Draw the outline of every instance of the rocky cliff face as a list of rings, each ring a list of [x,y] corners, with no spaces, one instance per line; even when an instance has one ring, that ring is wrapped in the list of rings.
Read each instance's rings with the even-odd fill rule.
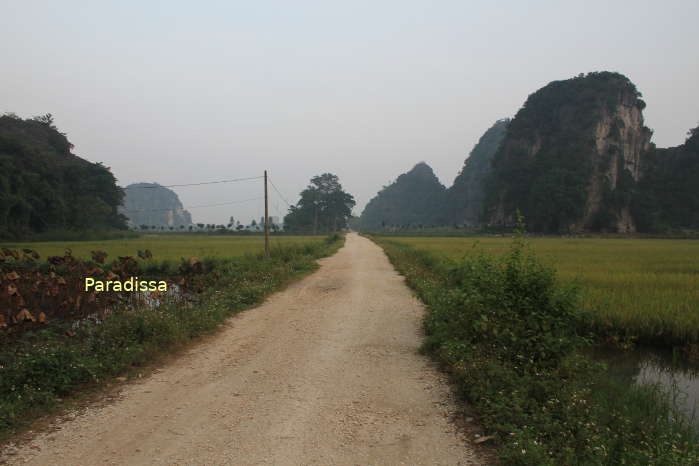
[[[488,182],[487,193],[488,223],[495,225],[510,225],[514,223],[517,209],[524,215],[531,230],[557,233],[592,230],[630,232],[636,229],[630,210],[633,189],[641,174],[641,159],[650,149],[651,131],[644,126],[642,112],[645,105],[635,87],[625,76],[616,73],[602,72],[551,83],[530,96],[509,126],[507,134],[493,160],[493,174]]]
[[[136,227],[143,225],[161,227],[173,227],[178,228],[182,226],[188,227],[192,222],[190,213],[184,209],[176,193],[155,183],[136,183],[128,186],[124,189],[125,194],[124,203],[121,211],[129,220],[130,225]]]
[[[420,226],[441,225],[445,223],[444,212],[445,187],[441,184],[431,168],[426,163],[421,162],[408,172],[399,176],[395,182],[385,187],[367,204],[360,218],[362,228],[372,230],[397,227],[408,228],[419,228]]]
[[[448,214],[453,223],[466,225],[470,227],[479,225],[482,221],[484,199],[485,201],[484,183],[491,171],[491,162],[505,135],[509,119],[500,119],[483,134],[466,160],[462,170],[455,179],[453,186],[447,190],[447,204]]]

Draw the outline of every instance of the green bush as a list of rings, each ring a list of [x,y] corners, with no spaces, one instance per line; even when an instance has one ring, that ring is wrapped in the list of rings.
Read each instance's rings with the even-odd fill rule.
[[[696,434],[660,391],[644,387],[630,387],[609,379],[602,365],[583,355],[590,342],[583,333],[577,286],[559,283],[552,269],[541,264],[520,239],[514,241],[509,255],[499,259],[482,255],[471,255],[457,262],[442,259],[386,240],[378,240],[394,264],[429,307],[425,322],[426,339],[423,349],[445,365],[453,377],[460,394],[475,410],[484,429],[496,437],[502,462],[511,465],[540,465],[697,464],[699,457]]]

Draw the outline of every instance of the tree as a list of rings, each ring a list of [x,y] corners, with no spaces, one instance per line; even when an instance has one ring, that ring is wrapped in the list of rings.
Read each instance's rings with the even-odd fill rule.
[[[311,178],[311,182],[305,190],[300,193],[300,199],[296,205],[290,207],[289,212],[284,219],[284,223],[290,231],[309,231],[315,234],[319,232],[334,232],[346,228],[348,220],[351,216],[352,209],[356,203],[352,195],[344,191],[336,175],[328,173]]]

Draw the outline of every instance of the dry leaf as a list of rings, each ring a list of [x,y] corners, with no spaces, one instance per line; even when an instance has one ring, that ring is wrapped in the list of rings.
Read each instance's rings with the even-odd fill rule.
[[[15,317],[17,321],[22,322],[20,321],[28,320],[33,322],[37,321],[36,320],[32,315],[28,309],[24,308],[20,310],[20,311]]]
[[[13,271],[5,275],[5,278],[8,280],[16,280],[20,278],[19,273],[18,275],[16,271]]]
[[[18,294],[18,291],[16,285],[12,284],[8,284],[7,287],[7,291],[10,296]]]
[[[38,322],[41,323],[46,323],[47,319],[46,315],[44,312],[40,312],[40,313],[38,316]]]

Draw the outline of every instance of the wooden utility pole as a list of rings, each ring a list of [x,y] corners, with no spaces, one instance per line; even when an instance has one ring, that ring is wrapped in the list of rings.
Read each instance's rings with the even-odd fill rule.
[[[269,257],[270,253],[269,248],[269,226],[268,203],[268,181],[267,172],[265,169],[264,174],[264,225],[265,247],[265,255]]]

